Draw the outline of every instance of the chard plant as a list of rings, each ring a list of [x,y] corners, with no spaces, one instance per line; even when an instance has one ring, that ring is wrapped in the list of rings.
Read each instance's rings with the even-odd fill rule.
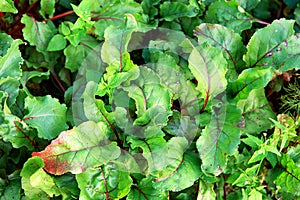
[[[45,0],[37,1],[15,0],[0,0],[0,169],[0,199],[126,199],[131,200],[200,199],[300,199],[299,84],[300,55],[299,20],[299,5],[293,1],[245,0],[226,1],[222,0],[182,0],[178,1],[160,0],[118,0],[108,1],[98,0],[66,1]],[[280,96],[281,101],[274,100],[274,95]]]

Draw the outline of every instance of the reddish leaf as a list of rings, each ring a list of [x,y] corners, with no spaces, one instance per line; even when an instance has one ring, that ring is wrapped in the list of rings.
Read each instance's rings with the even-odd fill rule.
[[[90,167],[94,167],[102,165],[106,163],[119,157],[120,153],[120,149],[115,142],[109,142],[105,140],[106,136],[107,128],[105,124],[101,122],[97,123],[90,121],[88,121],[70,130],[62,132],[57,139],[53,140],[43,151],[39,152],[33,152],[31,156],[37,156],[41,157],[44,161],[45,165],[44,169],[48,172],[52,174],[59,175],[69,172],[76,174],[81,173]]]

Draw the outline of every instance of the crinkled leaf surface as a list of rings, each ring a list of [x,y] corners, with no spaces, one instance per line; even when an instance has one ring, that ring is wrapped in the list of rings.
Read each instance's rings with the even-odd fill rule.
[[[194,32],[198,39],[198,44],[207,43],[222,50],[224,57],[227,59],[228,65],[227,77],[231,80],[237,79],[237,74],[246,66],[242,59],[243,54],[246,52],[246,49],[242,42],[242,37],[231,29],[225,27],[217,24],[208,24],[204,23],[198,26],[197,26]]]
[[[23,119],[25,123],[32,127],[37,129],[39,137],[45,139],[52,139],[58,136],[61,131],[65,130],[69,127],[66,123],[66,107],[64,104],[60,104],[57,99],[53,98],[49,95],[43,97],[27,97],[25,100],[25,108],[28,110],[28,114],[25,115]]]
[[[244,0],[237,0],[237,1],[241,7],[248,11],[252,10],[254,8],[259,4],[261,0],[250,0],[252,1]]]
[[[120,153],[119,147],[117,147],[115,142],[109,143],[105,139],[106,134],[107,130],[107,126],[102,122],[96,123],[91,121],[87,121],[76,127],[71,130],[62,132],[56,140],[52,140],[51,144],[46,147],[43,151],[39,152],[35,152],[31,155],[41,157],[44,161],[45,165],[44,169],[48,172],[52,174],[59,175],[63,174],[67,172],[71,172],[77,174],[84,172],[87,168],[100,166],[106,163],[119,157]]]
[[[269,118],[275,119],[276,116],[269,104],[269,103],[264,94],[264,89],[262,88],[260,89],[255,89],[250,92],[248,97],[246,98],[248,99],[243,99],[238,101],[237,105],[242,111],[242,117],[243,115],[245,121],[244,128],[243,132],[249,134],[258,134],[268,129],[272,128],[272,124]]]
[[[280,44],[287,40],[290,36],[294,34],[293,25],[294,27],[294,21],[292,20],[280,19],[282,20],[276,20],[266,27],[259,30],[255,32],[253,36],[251,38],[247,46],[247,52],[244,56],[243,58],[246,63],[248,67],[254,67],[258,65],[264,65],[264,58],[268,57],[273,55],[272,51],[277,50]],[[266,35],[269,35],[273,37],[267,37],[266,39]]]
[[[233,29],[235,32],[240,33],[244,30],[251,28],[253,19],[249,14],[245,12],[241,12],[236,1],[225,1],[221,0],[223,1],[217,1],[211,4],[208,8],[207,13],[205,16],[205,22],[210,23],[220,24],[225,26],[225,27]]]
[[[202,161],[202,170],[207,173],[211,173],[215,175],[218,175],[224,171],[226,167],[227,163],[227,157],[233,154],[237,148],[240,142],[240,137],[241,131],[238,126],[241,120],[241,110],[234,105],[229,104],[213,107],[213,111],[212,118],[210,123],[205,129],[202,134],[197,141],[197,148],[200,154]]]
[[[0,90],[6,93],[8,98],[7,101],[8,106],[11,106],[15,101],[17,97],[19,91],[19,87],[20,83],[17,78],[8,77],[6,78],[0,78]]]
[[[227,69],[227,63],[222,54],[221,50],[215,47],[211,46],[197,46],[199,47],[194,47],[188,59],[189,63],[189,67],[192,73],[195,77],[198,83],[198,88],[202,93],[202,97],[211,99],[225,90],[227,85],[227,81],[225,76]]]
[[[85,56],[85,51],[83,46],[81,45],[76,46],[76,47],[70,44],[64,50],[64,55],[66,56],[65,67],[66,68],[71,70],[71,72],[74,72],[78,70],[81,65],[83,60]]]
[[[109,199],[107,198],[116,199],[120,199],[126,196],[129,192],[131,188],[133,182],[129,172],[125,168],[123,163],[114,164],[116,163],[110,163],[98,168],[91,168],[84,172],[76,175],[76,179],[78,182],[78,186],[81,190],[79,198],[82,199]]]
[[[228,84],[228,91],[229,95],[236,100],[245,99],[247,98],[250,92],[254,89],[260,89],[265,87],[271,80],[273,76],[273,70],[270,68],[261,69],[257,68],[251,68],[243,71],[239,76],[237,80]]]
[[[34,18],[30,17],[27,15],[23,15],[22,19],[21,20],[22,23],[25,24],[25,28],[22,29],[24,36],[24,37],[32,46],[36,46],[36,50],[40,52],[42,52],[46,50],[49,42],[54,35],[54,33],[53,31],[48,24],[36,21]]]
[[[196,180],[200,177],[202,173],[199,166],[200,166],[200,161],[199,157],[195,154],[190,152],[190,153],[185,153],[178,167],[166,178],[159,178],[155,179],[154,188],[161,190],[174,191],[180,191],[193,185]]]
[[[147,199],[156,200],[167,200],[168,198],[168,192],[153,188],[153,178],[149,176],[141,180],[137,185],[133,185],[133,186],[130,191],[130,192],[127,197],[126,200],[149,200]]]
[[[0,78],[4,78],[9,77],[13,78],[18,79],[20,78],[22,71],[21,73],[20,65],[23,61],[22,56],[21,58],[21,53],[19,49],[19,45],[23,43],[21,40],[15,40],[11,42],[10,46],[6,51],[5,49],[6,52],[3,57],[0,54]],[[9,41],[6,42],[10,43]]]

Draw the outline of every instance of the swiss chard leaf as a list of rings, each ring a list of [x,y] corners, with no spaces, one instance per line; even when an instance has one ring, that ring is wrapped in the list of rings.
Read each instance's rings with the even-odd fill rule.
[[[180,191],[193,185],[196,180],[200,177],[202,173],[199,167],[200,165],[200,160],[196,154],[192,153],[185,153],[183,157],[176,169],[170,174],[166,177],[157,178],[155,179],[154,188],[162,190],[176,191]]]
[[[159,189],[155,189],[153,186],[153,178],[151,177],[147,177],[143,179],[136,185],[133,185],[133,186],[131,190],[126,199],[127,200],[145,200],[149,199],[158,200],[167,200],[168,198],[168,192],[166,191],[162,191]]]
[[[269,104],[269,103],[264,94],[264,89],[262,88],[260,89],[255,89],[250,92],[248,97],[246,98],[248,99],[242,99],[237,102],[237,106],[242,110],[242,114],[244,118],[245,121],[243,133],[253,134],[258,134],[265,130],[269,129],[273,126],[269,118],[275,119],[275,114]]]
[[[227,69],[227,62],[223,56],[221,50],[215,47],[209,45],[207,46],[202,45],[197,47],[192,47],[193,49],[188,59],[189,63],[189,67],[192,73],[196,79],[198,83],[197,88],[201,92],[201,96],[205,99],[205,101],[211,100],[216,96],[226,90],[227,82],[225,76]]]
[[[228,1],[220,0],[222,1],[217,1],[211,4],[208,8],[207,13],[205,17],[205,22],[210,23],[220,24],[228,28],[232,28],[235,32],[240,33],[244,30],[251,28],[253,19],[249,14],[244,11],[242,12],[240,11],[238,3],[235,1]]]
[[[246,49],[242,42],[242,39],[240,35],[236,33],[232,30],[223,26],[216,24],[207,24],[203,23],[197,27],[194,32],[198,39],[198,44],[202,44],[207,42],[209,44],[222,50],[224,56],[228,62],[228,67],[227,76],[230,80],[234,80],[237,78],[237,74],[243,69],[245,64],[242,59],[243,54],[246,52]]]
[[[40,52],[46,51],[49,42],[54,35],[55,33],[51,27],[48,24],[36,21],[34,18],[30,17],[27,15],[23,15],[21,21],[24,25],[25,23],[25,28],[22,29],[24,36],[24,37],[32,46],[36,46],[36,50]]]
[[[77,174],[84,172],[87,168],[100,166],[106,163],[119,157],[120,153],[119,147],[117,147],[115,141],[106,145],[107,141],[105,140],[107,129],[106,125],[102,122],[96,123],[91,121],[87,121],[76,127],[71,130],[62,132],[56,140],[52,140],[51,144],[46,147],[43,151],[39,152],[35,152],[31,155],[41,157],[44,161],[45,165],[44,169],[48,172],[52,174],[59,175],[63,174],[67,172],[71,172]]]
[[[39,137],[45,139],[49,140],[57,137],[60,132],[65,130],[69,127],[66,123],[66,107],[64,104],[60,104],[57,99],[52,98],[52,97],[48,95],[44,97],[27,97],[25,100],[25,107],[29,113],[24,116],[23,121],[30,126],[37,129]]]
[[[60,194],[53,180],[53,178],[44,171],[43,170],[44,164],[42,159],[38,157],[33,157],[35,158],[31,158],[25,163],[20,175],[21,175],[22,179],[22,187],[25,191],[26,197],[30,199],[40,199],[45,200],[49,198],[49,196],[53,197],[55,194],[55,196]]]
[[[169,2],[167,1],[160,5],[160,14],[164,20],[168,21],[172,21],[180,17],[193,17],[197,15],[197,7],[195,7],[192,5],[186,5],[185,3],[177,2]]]
[[[133,181],[132,180],[128,171],[124,170],[124,167],[122,163],[114,164],[115,163],[110,163],[98,168],[91,168],[84,172],[76,175],[76,180],[78,181],[78,185],[81,191],[80,196],[81,199],[110,199],[108,198],[116,199],[120,199],[126,196],[129,192]]]
[[[227,90],[228,94],[235,100],[246,99],[251,91],[254,89],[260,89],[265,87],[271,80],[273,76],[273,70],[270,68],[261,69],[257,68],[251,68],[245,70],[241,73],[236,81],[232,82],[229,83]]]
[[[266,27],[259,30],[255,32],[253,36],[251,38],[247,46],[247,52],[244,56],[243,58],[247,65],[247,67],[263,66],[265,61],[264,60],[265,57],[269,57],[273,55],[272,51],[276,51],[280,44],[287,40],[290,36],[294,34],[293,26],[295,21],[282,19],[280,20],[276,20],[271,24]],[[266,39],[265,35],[271,35],[273,36]]]
[[[18,11],[14,5],[14,2],[11,0],[1,0],[0,2],[1,12],[5,12],[18,13]]]
[[[221,107],[213,107],[213,111],[212,118],[210,123],[205,129],[202,134],[197,141],[197,148],[200,154],[202,161],[202,170],[207,173],[211,173],[215,175],[218,175],[224,171],[226,167],[227,163],[227,157],[233,154],[237,148],[240,142],[240,137],[241,131],[238,126],[241,120],[241,110],[235,106],[230,104],[225,105],[218,105]]]

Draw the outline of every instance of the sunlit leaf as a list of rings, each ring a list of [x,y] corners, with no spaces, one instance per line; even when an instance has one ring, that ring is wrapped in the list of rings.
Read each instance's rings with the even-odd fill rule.
[[[43,151],[39,152],[35,152],[31,155],[41,157],[44,161],[45,165],[44,169],[48,172],[52,174],[59,175],[63,174],[67,172],[71,172],[77,174],[84,172],[88,168],[101,166],[106,163],[119,157],[120,153],[119,147],[117,147],[115,142],[109,143],[106,139],[107,126],[101,122],[97,123],[90,121],[86,121],[88,122],[83,123],[77,127],[75,127],[71,130],[62,132],[56,140],[52,140],[51,144],[46,147]]]

